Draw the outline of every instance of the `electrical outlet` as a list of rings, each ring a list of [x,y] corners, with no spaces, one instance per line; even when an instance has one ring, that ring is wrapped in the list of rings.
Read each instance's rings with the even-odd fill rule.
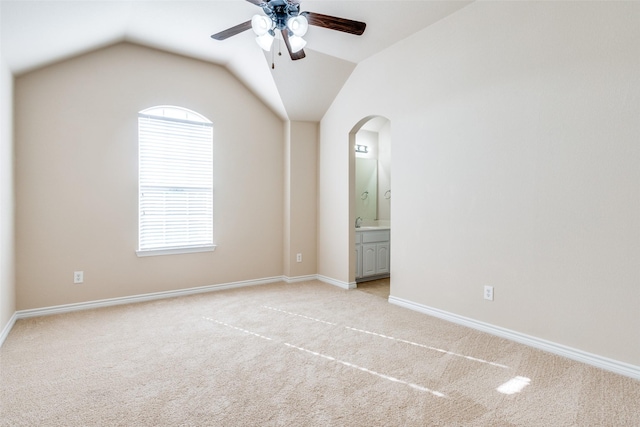
[[[302,253],[298,253],[296,256],[296,262],[298,262],[298,263],[302,262]]]
[[[79,284],[83,283],[83,275],[84,277],[83,271],[75,271],[74,274],[74,284]]]
[[[493,301],[494,297],[494,291],[493,286],[484,286],[484,299],[488,300]]]

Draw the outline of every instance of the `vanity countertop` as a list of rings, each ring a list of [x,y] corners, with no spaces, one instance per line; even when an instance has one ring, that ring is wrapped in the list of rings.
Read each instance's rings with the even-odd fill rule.
[[[357,230],[355,231],[362,231],[381,230],[388,230],[392,227],[388,226],[363,226],[355,229]]]

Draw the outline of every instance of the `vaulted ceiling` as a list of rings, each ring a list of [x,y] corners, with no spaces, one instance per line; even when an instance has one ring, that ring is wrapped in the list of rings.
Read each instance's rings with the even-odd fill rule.
[[[129,41],[225,66],[284,120],[319,121],[358,63],[414,33],[442,19],[467,5],[471,1],[391,0],[384,1],[352,0],[331,1],[323,0],[301,0],[301,10],[367,22],[365,34],[358,36],[311,26],[305,38],[308,43],[305,48],[306,58],[292,62],[283,43],[275,42],[271,52],[265,52],[255,43],[253,31],[249,30],[223,41],[212,40],[210,35],[250,19],[255,14],[262,14],[262,9],[245,0],[221,0],[193,1],[187,0],[145,1],[87,0],[61,1],[0,0],[0,48],[4,59],[13,73],[18,75],[51,63],[121,41]]]

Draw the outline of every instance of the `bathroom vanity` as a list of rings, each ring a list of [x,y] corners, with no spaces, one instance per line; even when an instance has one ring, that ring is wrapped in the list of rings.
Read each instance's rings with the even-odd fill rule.
[[[362,227],[356,229],[356,282],[371,280],[387,277],[390,275],[390,227]]]

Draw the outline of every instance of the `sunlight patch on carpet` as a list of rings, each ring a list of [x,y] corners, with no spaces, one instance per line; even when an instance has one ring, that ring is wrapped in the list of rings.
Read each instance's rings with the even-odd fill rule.
[[[437,397],[447,397],[443,393],[409,382],[371,370],[367,368],[320,353],[287,343],[281,343],[290,348],[296,349],[315,356],[341,364],[348,367],[356,369],[389,381],[405,385],[420,391],[429,393]],[[215,323],[255,337],[274,342],[278,342],[271,338],[246,329],[242,328],[223,322],[207,317],[203,316],[204,319]]]
[[[343,365],[352,368],[371,374],[390,381],[406,385],[417,390],[430,393],[438,397],[447,397],[443,393],[429,389],[425,387],[412,383],[368,369],[367,368],[329,356],[287,343],[284,343],[286,346],[335,362]]]
[[[509,369],[509,367],[498,363],[485,360],[477,358],[470,356],[464,355],[430,346],[410,341],[381,334],[369,331],[354,328],[345,326],[346,329],[379,337],[392,340],[427,349],[450,355],[463,358],[477,362],[485,363],[487,364],[505,369]]]
[[[528,377],[516,376],[503,384],[496,389],[499,392],[505,394],[510,395],[521,392],[525,387],[529,385],[531,381]]]
[[[224,326],[240,331],[244,333],[258,337],[269,341],[273,341],[273,339],[269,337],[264,336],[248,330],[231,325],[211,318],[205,317],[204,316],[205,319]]]
[[[418,343],[378,333],[355,328],[348,326],[344,326],[344,328],[353,331],[387,339],[423,348],[457,357],[465,358],[465,359],[486,364],[504,369],[509,369],[508,366],[495,362],[493,362],[478,358],[461,354],[423,344]],[[334,326],[338,326],[338,324],[315,318],[291,312],[268,306],[261,306],[261,307],[278,312],[330,325]]]
[[[262,307],[271,310],[283,313],[294,316],[303,318],[317,322],[326,324],[334,326],[338,325],[335,323],[315,318],[314,318],[299,314],[283,310],[268,306],[260,306]]]

